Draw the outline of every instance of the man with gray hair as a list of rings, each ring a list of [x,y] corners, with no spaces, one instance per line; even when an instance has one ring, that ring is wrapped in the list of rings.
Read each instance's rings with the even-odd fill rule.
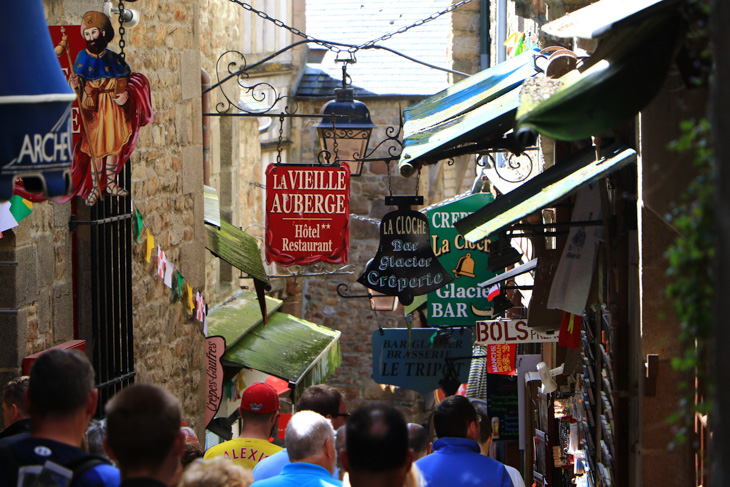
[[[31,430],[31,424],[29,416],[25,406],[25,395],[28,388],[29,380],[29,376],[20,376],[8,382],[3,388],[2,405],[5,429],[0,434],[0,439],[24,433],[29,434]]]
[[[287,426],[285,434],[285,445],[291,462],[283,467],[280,475],[254,482],[252,487],[342,487],[342,482],[332,477],[335,469],[336,460],[335,443],[335,433],[330,421],[318,413],[311,411],[302,411],[293,415]]]

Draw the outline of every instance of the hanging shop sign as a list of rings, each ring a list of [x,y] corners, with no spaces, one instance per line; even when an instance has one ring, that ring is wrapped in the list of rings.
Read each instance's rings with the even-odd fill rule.
[[[42,2],[38,0],[28,0],[23,2],[7,2],[3,4],[4,27],[0,33],[0,38],[5,46],[2,59],[7,73],[0,81],[0,186],[0,201],[8,201],[13,194],[16,179],[21,178],[37,193],[49,198],[61,197],[71,191],[70,167],[72,162],[71,119],[72,104],[75,97],[61,70],[47,26]]]
[[[475,344],[484,346],[488,345],[557,342],[559,337],[558,333],[550,334],[543,334],[528,326],[528,320],[496,320],[492,321],[478,321],[476,324],[476,333]]]
[[[516,376],[497,375],[493,374],[487,374],[487,401],[488,413],[491,419],[492,424],[493,438],[496,440],[519,440],[519,410],[518,385],[520,382]]]
[[[221,336],[211,336],[206,338],[206,363],[207,397],[205,421],[206,427],[214,417],[220,406],[222,398],[223,374],[223,368],[221,362],[221,358],[225,352],[225,339]]]
[[[422,204],[422,197],[408,197],[399,196],[386,198],[386,204],[399,206],[398,210],[386,214],[380,224],[380,245],[375,257],[368,262],[365,272],[357,280],[364,286],[385,295],[397,296],[402,304],[407,305],[412,304],[414,296],[426,294],[442,287],[454,279],[440,263],[434,254],[430,244],[430,231],[428,221],[425,215],[409,208],[411,204]]]
[[[510,344],[486,345],[486,356],[487,372],[490,374],[516,375],[516,344]]]
[[[445,330],[436,328],[416,328],[412,329],[378,329],[372,335],[373,363],[372,379],[377,383],[391,385],[414,390],[420,393],[427,393],[438,389],[444,380],[462,383],[468,382],[472,351],[473,335],[469,329],[463,329],[446,331],[449,336],[443,335]],[[431,340],[440,331],[441,340]]]
[[[493,304],[487,298],[490,290],[477,284],[496,275],[487,269],[489,240],[485,239],[477,243],[468,242],[454,227],[453,223],[473,213],[494,200],[490,193],[478,193],[428,211],[427,216],[431,231],[431,246],[439,261],[453,278],[453,282],[428,294],[428,324],[435,326],[473,326],[477,320],[496,317],[492,312]]]
[[[266,171],[266,239],[265,252],[267,262],[284,266],[312,264],[316,262],[347,263],[349,244],[349,214],[350,170],[346,164],[334,166],[289,164],[270,164]]]

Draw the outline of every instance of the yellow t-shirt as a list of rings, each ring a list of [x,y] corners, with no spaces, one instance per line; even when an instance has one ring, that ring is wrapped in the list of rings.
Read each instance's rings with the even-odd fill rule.
[[[238,438],[219,444],[208,449],[204,455],[204,459],[208,459],[220,456],[230,459],[235,464],[252,470],[262,459],[266,458],[282,449],[283,448],[265,440],[248,438]]]

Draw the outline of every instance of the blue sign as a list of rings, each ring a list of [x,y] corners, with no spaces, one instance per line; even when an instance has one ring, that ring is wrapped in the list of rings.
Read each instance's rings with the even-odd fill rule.
[[[468,382],[472,351],[473,337],[471,330],[463,329],[414,328],[410,330],[406,329],[390,329],[376,330],[372,336],[373,358],[373,369],[372,378],[376,383],[392,385],[414,390],[420,393],[427,393],[440,388],[439,382],[453,374],[460,383]]]

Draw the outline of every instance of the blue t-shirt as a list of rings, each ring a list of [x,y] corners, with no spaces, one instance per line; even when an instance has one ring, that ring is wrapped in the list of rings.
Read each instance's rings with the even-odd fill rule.
[[[434,452],[418,460],[414,463],[422,473],[427,485],[431,487],[473,486],[512,487],[512,481],[507,471],[502,464],[491,458],[480,454],[478,442],[469,439],[448,437],[439,439],[433,444]]]
[[[278,475],[281,473],[284,466],[290,464],[290,460],[286,449],[284,449],[262,460],[254,467],[253,472],[254,480],[257,481],[267,479]],[[336,467],[332,477],[336,479],[339,477],[337,467]]]
[[[4,442],[11,450],[15,457],[20,468],[19,476],[27,471],[29,466],[43,465],[47,460],[64,467],[70,465],[88,455],[79,448],[52,440],[43,438],[21,437],[14,441]],[[120,474],[117,468],[109,464],[98,464],[88,469],[77,481],[73,483],[72,487],[118,487],[120,483]],[[0,484],[6,485],[8,476],[6,461],[3,457],[0,461]]]
[[[275,476],[264,480],[256,480],[250,487],[342,487],[342,481],[332,477],[329,471],[321,466],[313,464],[300,462],[286,464],[282,469],[280,475]]]

